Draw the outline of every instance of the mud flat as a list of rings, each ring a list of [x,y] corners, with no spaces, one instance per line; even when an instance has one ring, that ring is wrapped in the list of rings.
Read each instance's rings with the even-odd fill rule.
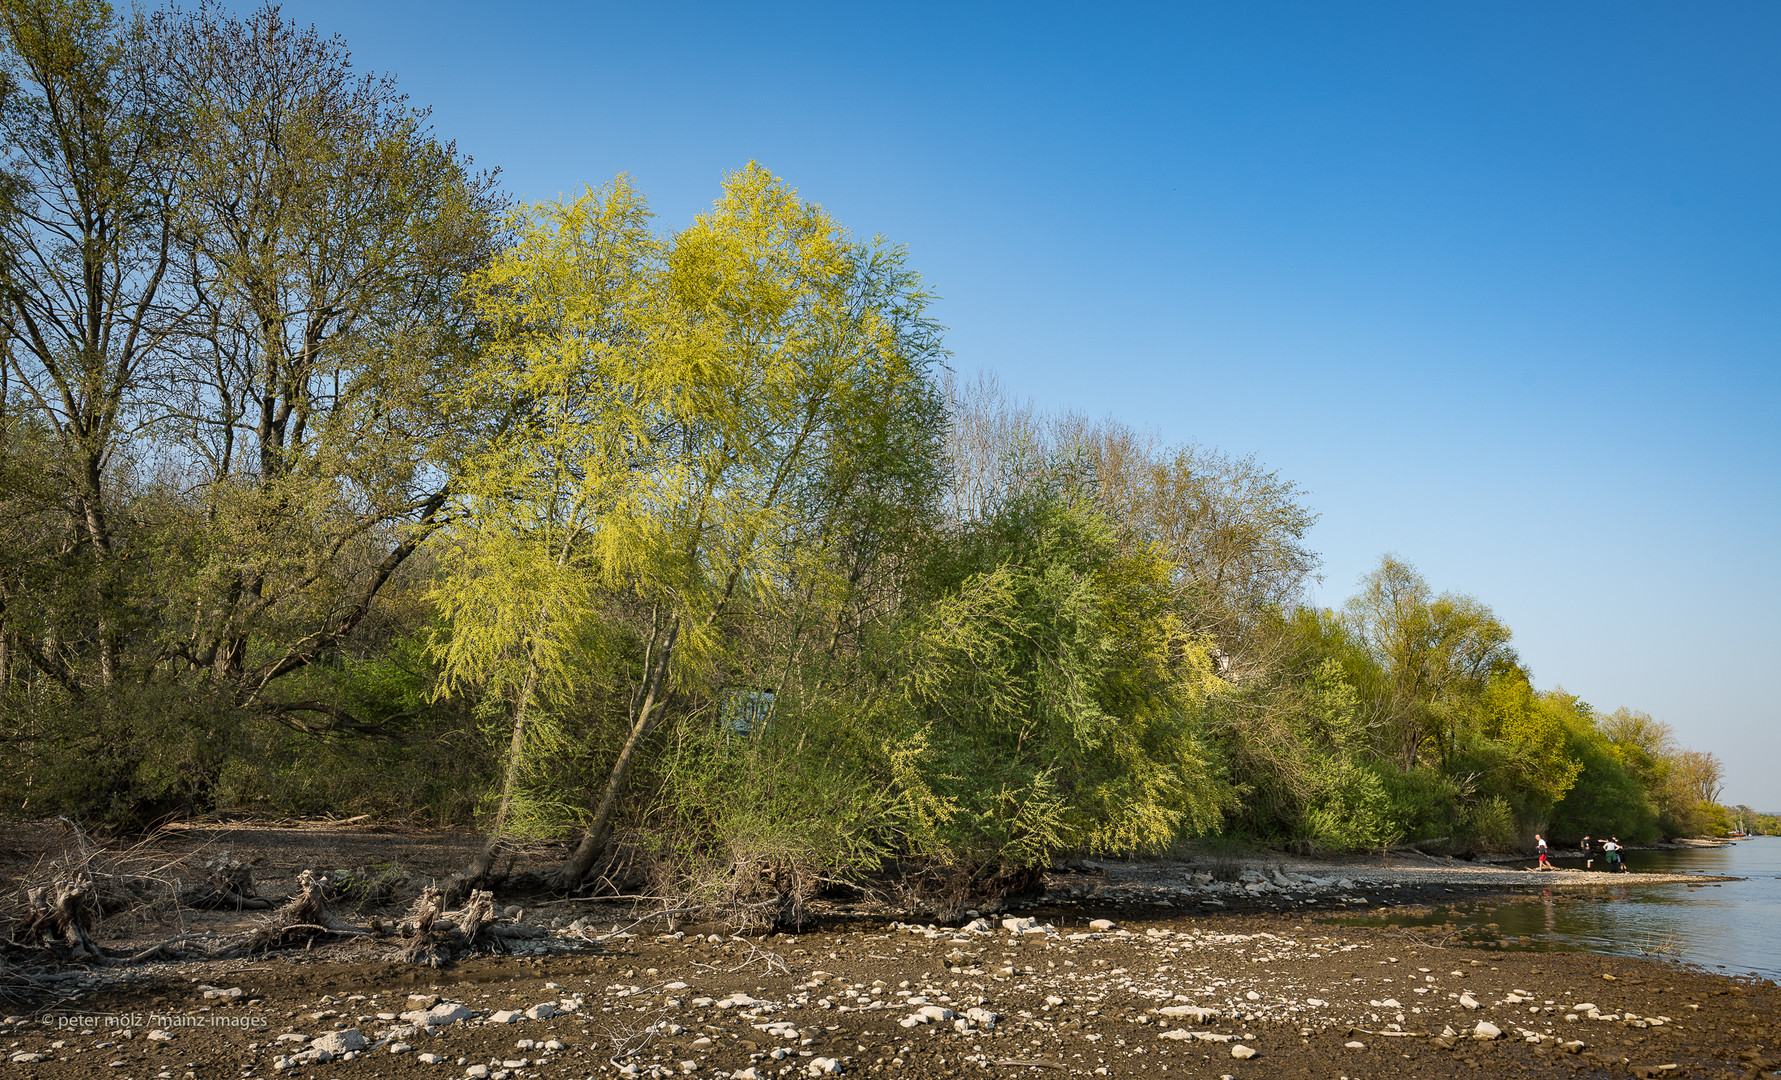
[[[1255,853],[1179,860],[1154,860],[1081,864],[1086,875],[1052,874],[1047,879],[1048,895],[1118,897],[1201,906],[1274,900],[1274,907],[1319,905],[1339,907],[1397,893],[1435,898],[1438,892],[1522,891],[1528,889],[1584,889],[1661,884],[1697,885],[1734,879],[1695,873],[1608,872],[1604,870],[1531,869],[1532,859],[1510,864],[1474,862],[1423,855],[1318,860]]]

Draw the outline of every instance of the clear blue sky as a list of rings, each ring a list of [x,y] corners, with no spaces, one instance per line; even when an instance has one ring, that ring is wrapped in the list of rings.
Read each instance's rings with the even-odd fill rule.
[[[1781,810],[1781,499],[1781,7],[1772,3],[1075,5],[478,4],[295,0],[285,12],[345,36],[362,68],[392,71],[458,143],[524,198],[549,197],[629,171],[669,225],[683,223],[715,195],[721,173],[756,158],[855,229],[900,241],[939,294],[958,370],[988,369],[1042,406],[1076,408],[1259,458],[1301,484],[1324,516],[1310,539],[1326,560],[1317,598],[1337,603],[1388,549],[1418,565],[1437,587],[1475,594],[1506,620],[1541,686],[1562,685],[1602,708],[1644,708],[1726,762],[1728,799]]]

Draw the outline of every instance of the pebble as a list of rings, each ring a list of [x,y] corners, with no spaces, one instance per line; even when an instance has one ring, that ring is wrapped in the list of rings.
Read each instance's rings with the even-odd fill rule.
[[[1480,1021],[1475,1027],[1472,1034],[1473,1038],[1487,1040],[1496,1039],[1502,1037],[1502,1030],[1488,1021]]]
[[[1234,1058],[1244,1060],[1250,1059],[1256,1056],[1257,1051],[1251,1047],[1241,1044],[1237,1044],[1231,1048],[1230,1054]]]

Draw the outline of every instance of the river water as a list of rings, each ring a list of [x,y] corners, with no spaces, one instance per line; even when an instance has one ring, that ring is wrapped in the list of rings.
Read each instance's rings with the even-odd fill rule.
[[[1599,887],[1567,888],[1513,901],[1448,906],[1424,915],[1384,915],[1356,923],[1409,926],[1446,931],[1460,940],[1495,948],[1588,950],[1615,954],[1662,957],[1732,974],[1754,974],[1781,981],[1781,838],[1757,837],[1716,848],[1627,852],[1629,869],[1734,876],[1743,880],[1718,883],[1650,885],[1619,884],[1606,872]],[[1563,868],[1581,868],[1581,859],[1554,859]],[[1595,870],[1605,865],[1598,856]]]

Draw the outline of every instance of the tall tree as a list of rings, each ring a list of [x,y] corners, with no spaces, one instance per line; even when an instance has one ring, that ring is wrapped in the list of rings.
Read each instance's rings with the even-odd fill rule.
[[[1346,613],[1358,635],[1388,675],[1387,699],[1380,703],[1393,744],[1389,749],[1404,769],[1412,768],[1429,748],[1445,766],[1454,751],[1462,725],[1477,714],[1476,703],[1494,673],[1518,666],[1509,628],[1496,619],[1490,609],[1471,597],[1447,592],[1436,596],[1420,573],[1397,557],[1387,554],[1375,570],[1363,578],[1360,592],[1348,601]]]
[[[190,299],[167,286],[178,257],[173,216],[176,189],[166,113],[160,109],[156,75],[143,62],[140,32],[120,22],[106,4],[89,0],[9,0],[0,6],[0,144],[5,155],[0,178],[0,330],[16,402],[26,403],[54,448],[47,464],[55,473],[68,526],[53,555],[63,579],[91,582],[85,598],[61,594],[34,620],[16,602],[7,609],[10,618],[59,624],[36,644],[16,632],[12,638],[42,673],[75,698],[119,679],[127,601],[110,487],[140,428],[143,377],[183,326]],[[91,658],[94,677],[84,678],[81,661]]]
[[[832,219],[761,168],[753,165],[728,176],[718,203],[671,239],[652,266],[636,225],[641,208],[624,184],[566,205],[537,206],[520,222],[518,243],[478,279],[482,311],[493,336],[472,384],[478,394],[508,395],[520,418],[473,460],[464,482],[467,544],[481,548],[484,531],[513,537],[562,522],[549,549],[571,574],[538,579],[541,586],[455,609],[451,641],[465,640],[462,671],[490,674],[513,656],[533,657],[601,595],[625,598],[638,645],[620,744],[592,800],[583,839],[557,876],[572,885],[603,855],[630,772],[679,693],[714,683],[731,616],[797,579],[801,550],[841,506],[860,444],[932,413],[927,372],[938,356],[937,329],[925,315],[927,297],[896,247],[853,240]],[[487,515],[495,497],[519,504]]]
[[[181,362],[156,389],[168,436],[211,520],[204,560],[192,576],[170,651],[227,686],[237,699],[286,718],[308,713],[330,727],[353,721],[327,702],[269,696],[270,683],[313,662],[350,635],[394,572],[439,524],[458,429],[472,421],[449,411],[451,383],[471,347],[472,317],[462,297],[463,284],[494,252],[499,204],[491,180],[430,131],[425,111],[411,107],[390,78],[354,74],[344,44],[292,23],[271,6],[240,20],[208,10],[154,17],[148,29],[165,69],[166,108],[179,114],[179,227],[189,246],[180,272],[195,309]]]

